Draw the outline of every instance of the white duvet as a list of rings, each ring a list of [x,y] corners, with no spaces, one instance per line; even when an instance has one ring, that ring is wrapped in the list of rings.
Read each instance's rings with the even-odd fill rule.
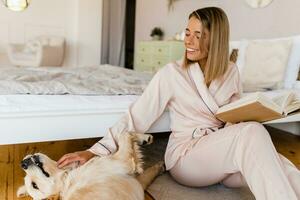
[[[138,72],[119,67],[108,65],[102,65],[100,66],[96,66],[77,68],[65,68],[43,67],[39,68],[27,67],[10,67],[0,68],[0,95],[9,94],[57,95],[65,94],[80,95],[133,95],[131,94],[137,95],[141,94],[153,76],[149,73]]]

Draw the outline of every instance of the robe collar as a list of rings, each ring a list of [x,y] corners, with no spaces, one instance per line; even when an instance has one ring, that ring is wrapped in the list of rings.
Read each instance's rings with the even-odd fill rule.
[[[207,86],[204,81],[204,76],[199,64],[198,63],[194,63],[188,68],[188,72],[192,82],[194,82],[195,85],[198,93],[200,97],[204,102],[212,113],[212,114],[216,113],[219,108],[218,104],[217,103],[211,93],[211,91],[215,90],[217,86],[216,85],[216,81],[212,81],[209,87],[209,89]]]

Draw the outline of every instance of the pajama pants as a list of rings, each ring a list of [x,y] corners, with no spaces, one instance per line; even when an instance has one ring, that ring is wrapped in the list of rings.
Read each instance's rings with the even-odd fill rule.
[[[174,167],[170,171],[173,178],[180,183],[189,186],[206,186],[217,183],[221,183],[229,187],[235,187],[248,186],[257,200],[300,200],[300,171],[287,159],[283,156],[277,153],[267,130],[260,124],[256,122],[245,122],[226,127],[203,137],[183,156],[178,161]]]

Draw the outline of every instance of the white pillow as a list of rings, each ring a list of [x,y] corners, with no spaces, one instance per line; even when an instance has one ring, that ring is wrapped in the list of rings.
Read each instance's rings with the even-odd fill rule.
[[[53,36],[49,38],[49,45],[52,46],[61,46],[64,42],[64,38],[62,37],[57,36]]]
[[[23,49],[23,52],[29,54],[33,54],[37,52],[37,50],[38,52],[41,45],[39,41],[37,40],[30,40],[27,42],[26,43]]]
[[[291,48],[292,46],[292,40],[285,39],[287,40],[269,41],[250,41],[246,51],[245,64],[243,69],[241,79],[242,77],[243,88],[245,92],[261,91],[265,90],[274,89],[279,89],[283,88],[284,79]]]
[[[48,46],[49,44],[49,38],[46,36],[40,36],[35,39],[39,40],[43,47],[44,46]]]
[[[288,37],[283,38],[267,39],[261,39],[251,40],[254,41],[269,41],[273,42],[283,40],[291,39],[293,42],[292,49],[291,49],[289,58],[284,78],[284,88],[288,89],[293,88],[293,87],[296,83],[297,79],[297,75],[299,71],[300,65],[300,35]],[[239,70],[241,74],[245,61],[245,54],[249,41],[245,40],[241,40],[239,41],[231,41],[230,44],[230,48],[232,49],[231,47],[237,48],[237,46],[239,50],[237,64]]]
[[[291,50],[287,68],[285,76],[284,84],[284,88],[286,88],[291,89],[296,83],[298,75],[300,64],[300,35],[298,36],[291,37],[292,40],[293,38],[293,46]]]

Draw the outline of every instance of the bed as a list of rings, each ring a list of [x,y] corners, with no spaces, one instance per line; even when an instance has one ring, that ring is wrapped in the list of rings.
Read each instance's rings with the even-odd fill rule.
[[[126,111],[129,105],[137,99],[152,78],[153,74],[138,72],[108,65],[79,68],[55,68],[51,67],[35,68],[0,68],[0,145],[63,140],[78,139],[100,137],[104,136],[108,128],[114,124]],[[150,133],[170,131],[170,123],[167,109],[148,131]],[[285,124],[290,127],[289,122],[300,122],[300,113],[283,119],[273,120],[265,124]],[[278,90],[265,92],[267,96],[272,97],[286,90]],[[299,88],[296,93],[300,95]]]
[[[9,144],[50,141],[75,139],[99,137],[104,136],[108,128],[114,124],[125,112],[130,104],[136,100],[151,79],[153,74],[138,72],[108,65],[69,69],[48,67],[42,68],[0,68],[0,145]],[[148,132],[164,132],[169,131],[169,121],[167,110],[153,125]]]

